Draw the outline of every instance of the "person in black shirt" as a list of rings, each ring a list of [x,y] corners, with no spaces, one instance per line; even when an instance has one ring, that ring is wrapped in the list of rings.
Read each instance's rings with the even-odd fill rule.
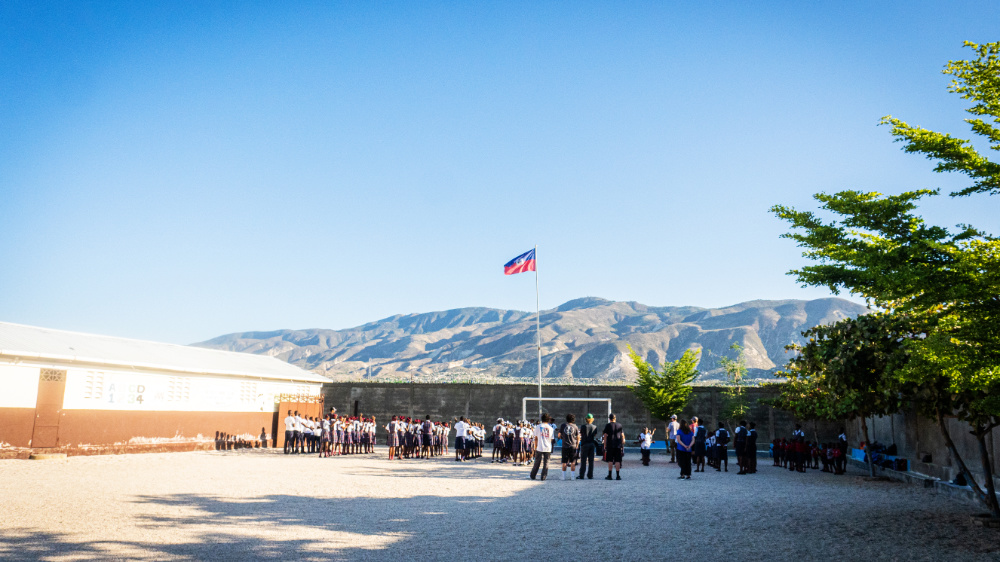
[[[747,434],[746,452],[747,472],[752,474],[757,472],[757,439],[758,437],[755,422],[750,422]]]
[[[575,423],[575,414],[567,414],[565,423],[561,425],[558,433],[559,437],[562,441],[562,480],[571,479],[575,471],[577,459],[579,455],[580,432],[578,427]]]
[[[735,429],[733,441],[738,465],[740,469],[738,475],[744,475],[748,473],[746,454],[747,450],[747,438],[748,430],[746,421],[740,421],[738,426]]]
[[[706,452],[707,433],[707,428],[703,425],[699,425],[695,432],[695,444],[693,454],[693,458],[695,465],[695,472],[704,472]]]
[[[614,468],[617,472],[617,480],[621,480],[620,473],[625,441],[623,428],[621,424],[617,423],[615,414],[609,414],[609,422],[604,429],[603,434],[605,449],[605,458],[608,463],[609,471],[606,480],[612,480],[612,469]]]
[[[593,415],[588,413],[586,417],[586,424],[580,428],[580,472],[576,479],[583,479],[585,474],[588,479],[593,479],[593,473],[596,447],[597,429],[593,423],[594,419]]]
[[[730,433],[725,427],[724,423],[720,421],[719,428],[715,434],[715,447],[716,463],[715,465],[716,471],[722,471],[723,462],[725,466],[725,472],[728,472],[728,452],[727,448],[730,438]]]

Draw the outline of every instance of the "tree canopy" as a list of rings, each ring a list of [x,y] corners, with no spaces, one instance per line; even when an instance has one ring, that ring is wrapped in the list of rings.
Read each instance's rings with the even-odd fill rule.
[[[968,423],[977,439],[987,489],[984,493],[972,484],[995,517],[1000,517],[992,480],[992,460],[984,439],[1000,422],[1000,239],[965,224],[952,229],[928,224],[914,212],[922,199],[939,195],[937,190],[918,189],[895,195],[856,191],[814,195],[827,221],[815,213],[777,205],[771,211],[790,224],[791,231],[783,236],[795,240],[813,264],[788,272],[805,285],[828,287],[835,294],[842,290],[864,297],[878,313],[806,332],[810,342],[798,348],[800,355],[790,361],[788,370],[794,406],[819,392],[826,394],[813,408],[828,408],[849,415],[892,413],[894,395],[935,415],[951,451],[964,472],[972,479],[950,438],[944,418],[953,415]],[[980,154],[970,141],[916,127],[888,115],[882,119],[907,152],[923,154],[938,163],[935,172],[961,172],[974,181],[971,186],[950,195],[1000,194],[1000,166]],[[967,123],[995,151],[1000,147],[1000,43],[966,44],[978,54],[974,60],[949,62],[944,72],[955,77],[948,89],[973,103]]]
[[[666,420],[672,415],[681,412],[689,401],[692,390],[690,385],[699,375],[697,368],[700,354],[697,350],[687,349],[677,361],[663,363],[659,371],[629,347],[630,358],[638,373],[636,384],[629,387],[657,419]]]

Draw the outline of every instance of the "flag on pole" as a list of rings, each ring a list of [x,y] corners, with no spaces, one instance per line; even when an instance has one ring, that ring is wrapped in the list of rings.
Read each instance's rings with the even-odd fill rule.
[[[535,253],[534,249],[529,251],[516,257],[504,265],[504,274],[509,275],[536,270]]]

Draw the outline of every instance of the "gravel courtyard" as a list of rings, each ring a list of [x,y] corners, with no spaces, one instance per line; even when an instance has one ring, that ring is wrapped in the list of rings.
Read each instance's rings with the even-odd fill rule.
[[[52,461],[0,461],[0,558],[59,560],[88,559],[205,559],[541,560],[813,560],[828,557],[844,560],[1000,560],[1000,531],[973,527],[969,516],[976,508],[922,489],[892,482],[866,482],[859,472],[840,477],[813,471],[802,475],[771,467],[768,459],[761,459],[758,475],[738,476],[734,473],[696,473],[691,481],[676,480],[677,468],[656,455],[652,467],[641,467],[635,454],[625,464],[622,481],[604,481],[605,472],[596,471],[594,480],[561,482],[557,471],[545,483],[528,480],[526,468],[491,464],[488,459],[463,464],[448,460],[388,462],[383,455],[324,459],[265,450],[78,457]]]

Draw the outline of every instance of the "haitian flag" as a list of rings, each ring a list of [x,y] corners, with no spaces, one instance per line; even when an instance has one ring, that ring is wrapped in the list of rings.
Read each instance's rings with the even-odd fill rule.
[[[520,255],[508,262],[504,266],[504,274],[509,275],[536,270],[535,249],[532,250]]]

